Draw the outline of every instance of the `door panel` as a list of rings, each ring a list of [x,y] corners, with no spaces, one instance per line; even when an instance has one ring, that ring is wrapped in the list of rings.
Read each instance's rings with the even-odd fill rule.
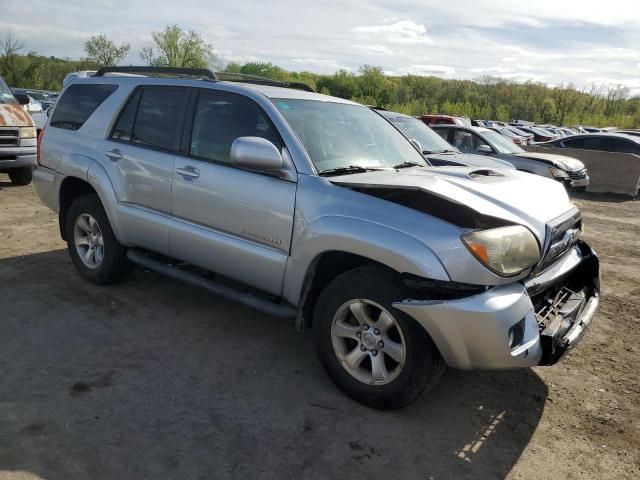
[[[168,254],[169,222],[171,211],[171,189],[175,160],[175,152],[179,147],[186,104],[190,91],[184,88],[149,86],[136,89],[121,112],[109,138],[104,142],[101,161],[111,179],[119,205],[119,212],[124,238],[120,239],[124,243],[149,249],[164,254]]]
[[[172,189],[172,219],[169,236],[169,249],[172,256],[277,295],[281,293],[285,269],[290,247],[295,201],[296,183],[271,176],[236,168],[230,164],[230,148],[235,139],[242,136],[256,136],[268,139],[281,150],[282,144],[277,131],[264,112],[253,102],[241,95],[207,92],[200,93],[194,105],[190,140],[188,146],[190,156],[177,156],[175,164]]]
[[[173,219],[170,231],[170,252],[172,256],[275,294],[280,294],[292,234],[296,183],[235,168],[186,158],[177,157],[175,167],[173,190]],[[200,177],[196,178],[179,174],[179,169],[190,171],[197,169]]]

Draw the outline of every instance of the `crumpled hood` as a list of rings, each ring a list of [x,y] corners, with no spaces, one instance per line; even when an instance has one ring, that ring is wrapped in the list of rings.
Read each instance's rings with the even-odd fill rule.
[[[528,158],[542,161],[556,167],[569,171],[578,171],[585,168],[584,164],[580,160],[567,156],[554,154],[535,152],[526,152],[515,155],[524,158]]]
[[[456,204],[462,204],[481,214],[528,226],[538,237],[541,243],[545,241],[546,223],[575,208],[571,203],[563,185],[558,182],[539,176],[513,170],[500,170],[491,175],[486,175],[487,171],[478,168],[456,167],[416,167],[399,170],[376,171],[327,178],[332,183],[366,192],[366,188],[405,189],[420,190],[450,200],[454,209]],[[425,196],[424,202],[428,202],[429,198]]]
[[[33,122],[29,114],[16,102],[15,104],[13,103],[0,103],[0,126],[18,127],[21,126],[33,126]]]

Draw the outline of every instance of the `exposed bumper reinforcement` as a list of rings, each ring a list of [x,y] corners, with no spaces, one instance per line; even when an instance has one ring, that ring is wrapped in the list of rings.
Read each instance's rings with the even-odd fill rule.
[[[501,369],[554,364],[580,341],[593,319],[599,303],[599,264],[595,253],[583,242],[579,242],[572,252],[546,272],[524,284],[519,282],[509,285],[492,288],[484,293],[461,299],[442,301],[405,300],[394,304],[395,307],[413,317],[428,331],[448,365],[459,369]],[[514,328],[519,328],[517,344],[510,346],[510,332]]]

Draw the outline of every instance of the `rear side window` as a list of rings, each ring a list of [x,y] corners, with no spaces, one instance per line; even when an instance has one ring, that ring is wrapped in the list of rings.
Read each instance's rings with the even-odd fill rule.
[[[199,96],[195,111],[190,148],[190,154],[196,157],[230,164],[230,152],[233,141],[238,137],[251,136],[261,137],[270,141],[279,149],[283,146],[276,129],[258,105],[241,97],[201,93]]]
[[[614,149],[616,152],[627,153],[640,154],[640,145],[632,141],[623,139],[614,139]]]
[[[584,148],[584,138],[575,138],[577,139],[572,139],[566,140],[561,144],[565,147],[572,148],[576,148],[580,149]]]
[[[122,112],[111,135],[111,139],[129,142],[170,151],[177,150],[182,129],[184,112],[188,101],[188,90],[183,88],[161,88],[148,87],[140,89],[132,96]]]
[[[101,104],[117,89],[117,85],[109,84],[80,84],[70,86],[64,93],[58,101],[54,111],[50,122],[50,126],[70,130],[78,130]]]

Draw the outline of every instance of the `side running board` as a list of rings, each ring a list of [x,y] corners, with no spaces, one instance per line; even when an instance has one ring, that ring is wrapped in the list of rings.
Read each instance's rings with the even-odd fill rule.
[[[152,258],[139,250],[130,249],[127,253],[128,259],[133,263],[149,270],[160,273],[172,278],[207,290],[217,295],[275,317],[295,318],[297,311],[293,306],[275,303],[271,301],[252,294],[240,291],[216,281],[209,279],[197,274],[162,262]]]

